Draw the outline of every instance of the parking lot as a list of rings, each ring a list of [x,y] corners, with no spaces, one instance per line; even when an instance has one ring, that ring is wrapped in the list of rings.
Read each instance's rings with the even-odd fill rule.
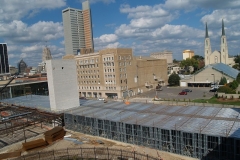
[[[195,87],[171,87],[163,86],[163,90],[161,91],[155,91],[155,89],[151,90],[150,91],[139,94],[137,97],[148,98],[154,98],[156,95],[158,98],[165,99],[192,99],[190,100],[199,99],[208,99],[214,96],[214,94],[213,92],[209,92],[210,88],[209,87],[203,88],[205,87],[199,88]],[[192,90],[192,92],[188,92],[187,95],[179,95],[179,93],[184,89],[188,89]]]

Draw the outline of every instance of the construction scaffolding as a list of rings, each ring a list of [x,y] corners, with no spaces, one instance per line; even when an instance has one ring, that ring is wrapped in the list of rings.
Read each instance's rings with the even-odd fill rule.
[[[69,110],[64,113],[65,128],[83,133],[115,140],[127,143],[144,146],[191,157],[207,160],[236,160],[240,159],[240,132],[239,128],[240,124],[240,109],[232,108],[226,108],[191,106],[167,106],[153,104],[133,103],[129,105],[119,102],[99,103],[99,101],[88,100],[84,102],[82,106]]]
[[[15,104],[0,103],[0,148],[4,147],[22,140],[25,140],[31,137],[31,136],[35,136],[44,131],[39,129],[33,129],[39,127],[43,128],[43,126],[62,126],[63,120],[63,114],[56,113],[44,111],[34,108],[22,106],[14,105]],[[33,134],[29,134],[29,132],[31,133]]]

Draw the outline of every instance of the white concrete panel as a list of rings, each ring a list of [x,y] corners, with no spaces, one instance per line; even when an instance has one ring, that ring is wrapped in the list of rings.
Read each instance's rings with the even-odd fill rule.
[[[75,60],[64,60],[61,59],[57,60],[47,60],[46,63],[48,82],[50,104],[51,110],[63,110],[75,107],[80,106],[79,101],[79,97],[77,79],[77,74],[76,69]]]

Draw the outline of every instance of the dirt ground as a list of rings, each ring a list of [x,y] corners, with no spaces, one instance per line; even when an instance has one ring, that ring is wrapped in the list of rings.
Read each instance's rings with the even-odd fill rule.
[[[159,157],[159,156],[164,160],[198,160],[196,159],[166,152],[148,148],[146,147],[138,146],[120,142],[103,138],[101,137],[92,136],[80,133],[79,132],[67,131],[66,135],[78,140],[84,144],[77,144],[72,141],[64,140],[66,139],[59,140],[43,148],[35,149],[31,151],[26,152],[22,152],[22,155],[25,154],[42,151],[48,151],[61,149],[72,148],[78,148],[83,147],[81,148],[96,147],[106,147],[116,149],[120,149],[134,151],[141,153],[147,154],[155,157]],[[22,142],[21,142],[8,146],[2,149],[0,149],[0,153],[3,153],[17,151],[21,150],[22,146]],[[36,139],[43,138],[43,135],[39,135],[39,136],[32,138],[26,141],[30,141]],[[96,141],[100,141],[104,144],[100,144]]]

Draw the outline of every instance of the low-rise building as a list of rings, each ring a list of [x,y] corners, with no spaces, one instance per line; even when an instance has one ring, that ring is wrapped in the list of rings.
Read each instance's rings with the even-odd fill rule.
[[[76,61],[79,92],[80,96],[87,97],[91,97],[98,98],[96,97],[124,98],[132,96],[149,90],[155,88],[159,84],[163,85],[167,84],[168,79],[167,74],[167,60],[163,59],[157,59],[149,57],[140,57],[133,56],[132,49],[130,48],[113,48],[109,49],[104,49],[94,53],[90,53],[80,52],[84,54],[74,56],[70,56],[66,55],[63,59],[69,59],[74,58]]]

